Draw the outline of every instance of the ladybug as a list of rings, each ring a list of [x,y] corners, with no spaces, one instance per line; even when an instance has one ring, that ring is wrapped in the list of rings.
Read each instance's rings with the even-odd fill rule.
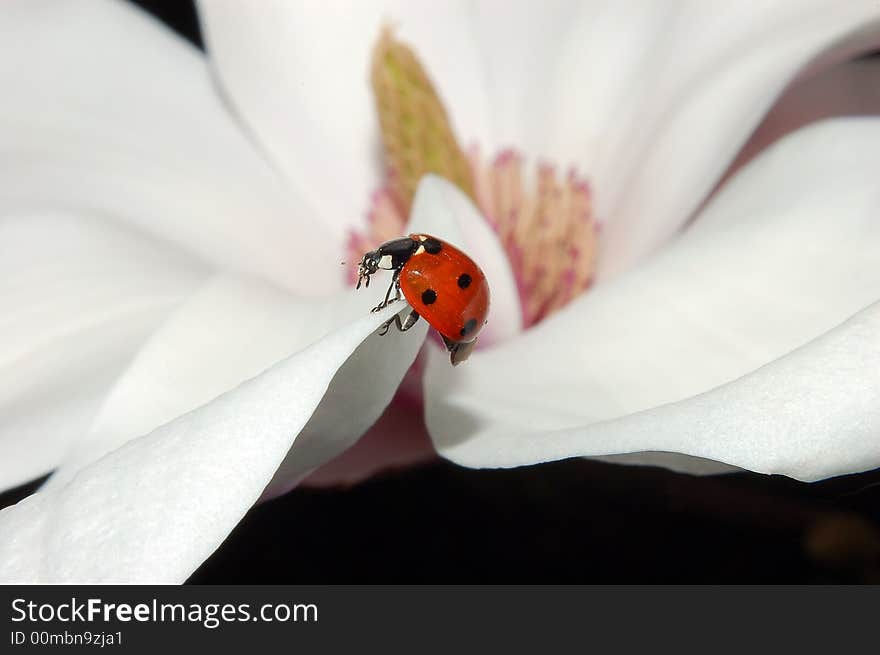
[[[379,334],[385,335],[393,322],[400,331],[407,331],[422,317],[440,334],[450,354],[451,364],[456,365],[466,360],[473,349],[478,335],[486,321],[490,303],[489,287],[484,274],[474,261],[459,249],[444,241],[426,234],[410,234],[409,236],[388,241],[364,255],[358,267],[357,289],[369,286],[370,277],[380,269],[393,271],[391,283],[383,301],[371,311],[379,311],[391,303],[401,299],[401,293],[413,310],[402,322],[398,314],[381,326]],[[393,290],[396,297],[390,298]]]

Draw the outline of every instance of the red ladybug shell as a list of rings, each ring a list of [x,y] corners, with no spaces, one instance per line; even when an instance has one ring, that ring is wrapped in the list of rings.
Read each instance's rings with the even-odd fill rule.
[[[423,234],[410,234],[411,238],[421,243],[400,271],[400,286],[404,296],[413,309],[443,336],[453,342],[468,343],[475,339],[486,321],[490,303],[489,288],[484,274],[474,261],[459,249],[439,239]]]

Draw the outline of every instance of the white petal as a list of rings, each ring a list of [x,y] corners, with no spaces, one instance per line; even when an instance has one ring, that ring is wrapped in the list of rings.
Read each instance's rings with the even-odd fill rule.
[[[767,365],[830,329],[880,297],[880,194],[875,179],[880,161],[880,119],[848,119],[821,123],[789,136],[751,163],[718,195],[693,227],[661,253],[627,275],[598,287],[544,323],[453,370],[431,352],[426,375],[426,420],[439,453],[468,466],[511,466],[568,456],[622,453],[645,449],[683,452],[757,470],[814,478],[878,466],[876,445],[856,441],[862,429],[880,429],[874,413],[864,405],[878,394],[877,357],[876,307],[804,351]],[[619,425],[651,425],[652,438],[634,442],[608,421],[679,401],[678,409],[653,410]],[[689,433],[682,433],[683,424],[665,418],[691,409]],[[738,443],[732,431],[740,419],[744,422]],[[850,392],[851,402],[845,402],[835,387]],[[728,383],[732,385],[704,396],[697,395]],[[765,365],[759,373],[733,382]],[[566,429],[561,442],[553,435]],[[712,405],[713,413],[698,412]]]
[[[379,181],[377,130],[367,79],[370,49],[382,20],[401,21],[402,35],[416,47],[452,115],[457,132],[466,143],[475,139],[491,147],[510,146],[564,165],[574,163],[594,181],[599,216],[605,223],[600,275],[624,270],[679,229],[705,197],[785,85],[812,62],[829,62],[828,46],[880,16],[880,7],[872,0],[858,0],[842,4],[834,0],[801,0],[721,5],[690,0],[671,3],[564,0],[540,3],[487,0],[468,7],[459,3],[279,3],[270,5],[206,0],[201,9],[212,55],[230,98],[292,180],[303,181],[322,197],[333,197],[337,178],[351,181],[353,194],[336,194],[330,220],[356,222],[365,208],[364,194]],[[878,43],[877,31],[862,29],[857,38],[860,49]],[[855,44],[835,49],[851,54]],[[324,152],[320,169],[313,162]]]
[[[369,81],[371,51],[385,21],[398,28],[398,37],[416,46],[444,98],[456,101],[447,103],[461,138],[484,138],[489,126],[486,91],[475,38],[469,20],[469,6],[463,2],[426,3],[409,1],[320,3],[295,1],[248,3],[229,0],[209,0],[199,3],[208,49],[224,89],[234,106],[298,190],[324,210],[321,217],[341,235],[346,226],[360,226],[368,206],[369,192],[380,185],[379,132]],[[344,185],[345,193],[339,193],[340,181]]]
[[[202,54],[128,3],[48,0],[41,2],[0,2],[0,88],[0,211],[28,208],[62,208],[124,221],[154,238],[169,241],[214,265],[264,276],[302,294],[341,288],[344,279],[337,269],[343,247],[313,220],[314,210],[287,190],[275,171],[264,161],[219,101]]]
[[[390,470],[409,468],[439,460],[424,425],[421,402],[416,403],[398,394],[378,421],[350,448],[309,475],[301,484],[305,487],[324,487],[335,488],[351,486]]]
[[[56,466],[71,441],[82,436],[109,387],[147,336],[202,278],[205,273],[180,253],[108,220],[56,212],[10,214],[0,218],[0,428],[0,490],[46,473]]]
[[[281,360],[315,342],[338,326],[369,313],[379,294],[353,290],[321,300],[297,298],[253,279],[221,277],[212,281],[190,299],[155,333],[111,391],[86,436],[77,442],[47,484],[50,489],[66,484],[80,469],[130,440],[144,434],[210,401]],[[374,396],[363,395],[347,401],[349,411],[344,420],[314,422],[324,442],[334,455],[353,443],[379,416],[390,398],[377,405]],[[302,467],[302,458],[294,457],[290,474],[282,483],[289,487],[311,469]],[[334,442],[327,431],[329,423],[335,425],[339,433]],[[369,403],[369,407],[357,407],[358,400]],[[338,411],[329,397],[326,405]],[[306,435],[300,435],[299,450]],[[351,393],[350,387],[342,387],[344,392]]]
[[[529,90],[543,99],[548,154],[578,162],[595,184],[598,217],[605,222],[600,252],[599,277],[623,271],[663,243],[684,224],[715,183],[786,85],[821,52],[855,29],[880,18],[880,5],[870,0],[841,3],[834,0],[788,1],[722,4],[687,0],[673,3],[575,3],[580,9],[551,42],[561,53],[554,67],[545,72],[549,88]],[[880,38],[876,24],[871,40],[875,46]],[[517,34],[503,33],[510,40],[517,39]]]
[[[492,444],[492,466],[516,466],[540,456],[541,461],[612,452],[667,451],[683,450],[703,458],[720,460],[758,472],[785,475],[808,481],[880,467],[880,442],[876,438],[880,415],[880,303],[876,303],[811,343],[731,383],[687,399],[606,422],[565,429],[544,431],[510,427],[503,441]],[[474,416],[457,415],[453,421],[481,427]],[[452,453],[464,459],[475,454],[475,449],[464,447]],[[490,452],[483,443],[483,457]]]
[[[749,139],[725,174],[726,179],[769,145],[784,136],[813,122],[834,117],[869,115],[880,115],[880,57],[868,57],[835,66],[795,84],[785,92]]]
[[[515,280],[509,261],[495,233],[467,196],[454,185],[435,175],[426,175],[420,183],[414,200],[413,211],[406,232],[426,232],[460,247],[481,267],[489,283],[491,296],[491,303],[488,321],[480,336],[482,345],[503,341],[514,336],[522,330],[522,317]]]
[[[342,324],[318,341],[202,407],[126,444],[81,470],[69,483],[39,492],[0,513],[0,582],[120,582],[181,583],[221,542],[259,496],[299,434],[335,434],[340,423],[356,428],[356,413],[386,404],[421,345],[425,328],[381,338],[375,327],[395,312],[392,308]],[[300,455],[303,472],[319,465],[327,450],[306,447]],[[336,404],[342,398],[352,401],[350,406]]]

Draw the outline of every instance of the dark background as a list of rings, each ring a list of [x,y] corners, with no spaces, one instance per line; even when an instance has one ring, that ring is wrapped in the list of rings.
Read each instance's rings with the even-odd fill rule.
[[[443,463],[387,474],[347,489],[301,489],[254,508],[208,561],[190,578],[192,583],[424,583],[428,582],[753,583],[880,582],[880,470],[807,485],[781,477],[745,473],[699,479],[652,468],[623,467],[578,459],[510,470],[474,471]],[[197,16],[190,2],[141,0],[136,2],[201,47]],[[36,489],[37,483],[0,495],[0,507],[16,502]]]

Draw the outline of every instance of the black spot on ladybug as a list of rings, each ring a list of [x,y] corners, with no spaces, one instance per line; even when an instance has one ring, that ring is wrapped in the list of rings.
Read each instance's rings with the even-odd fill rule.
[[[472,281],[472,277],[465,272],[458,277],[457,282],[458,286],[462,289],[465,289],[469,287]]]
[[[440,241],[434,238],[426,238],[422,243],[425,250],[428,254],[437,255],[442,249],[442,245]]]
[[[421,295],[422,302],[427,305],[433,304],[437,300],[437,295],[435,291],[431,289],[426,289]]]
[[[477,320],[471,317],[464,325],[460,331],[460,335],[463,337],[467,336],[475,330],[477,326]]]

